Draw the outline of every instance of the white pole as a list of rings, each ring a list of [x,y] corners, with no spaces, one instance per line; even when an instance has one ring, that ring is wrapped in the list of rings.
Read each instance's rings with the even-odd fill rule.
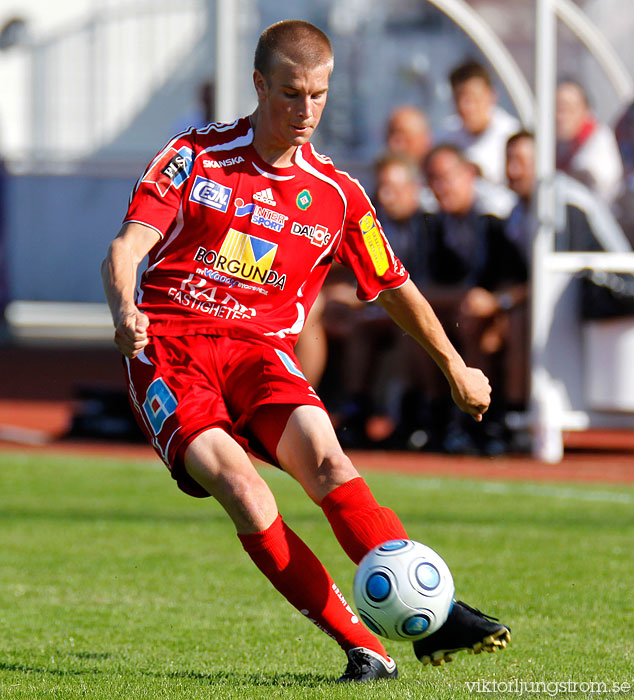
[[[562,423],[562,413],[559,399],[546,365],[546,348],[550,327],[553,300],[549,285],[551,281],[547,268],[546,261],[554,246],[555,196],[554,184],[555,158],[555,125],[554,121],[556,77],[556,21],[554,11],[554,0],[537,0],[536,5],[536,152],[538,228],[533,243],[531,294],[531,403],[534,429],[533,454],[543,461],[553,463],[561,460],[563,453],[561,429]]]
[[[237,95],[236,88],[238,76],[238,52],[237,11],[239,3],[235,0],[216,0],[215,23],[215,121],[230,122],[237,118]]]

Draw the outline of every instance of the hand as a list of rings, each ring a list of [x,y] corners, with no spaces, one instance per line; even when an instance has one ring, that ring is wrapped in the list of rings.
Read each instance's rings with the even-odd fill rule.
[[[496,314],[499,310],[499,304],[497,298],[494,294],[483,288],[479,287],[474,287],[467,292],[461,303],[460,310],[463,315],[474,318],[489,318]]]
[[[147,315],[136,309],[135,311],[124,315],[119,321],[115,330],[114,341],[116,346],[123,355],[131,359],[137,356],[149,342],[147,330],[150,321]]]
[[[464,370],[456,378],[455,375],[451,385],[451,391],[452,397],[457,406],[463,411],[471,415],[478,422],[482,421],[483,415],[489,407],[491,399],[491,388],[488,379],[480,369],[465,366]]]

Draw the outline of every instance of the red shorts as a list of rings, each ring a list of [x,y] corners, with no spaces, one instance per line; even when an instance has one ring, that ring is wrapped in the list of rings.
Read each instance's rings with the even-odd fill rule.
[[[185,472],[183,457],[186,448],[196,436],[208,429],[216,427],[225,430],[245,449],[260,459],[277,465],[276,448],[291,410],[300,405],[313,405],[324,408],[323,404],[299,369],[296,357],[266,344],[230,338],[225,336],[193,335],[178,337],[153,337],[142,353],[133,360],[124,359],[130,401],[138,423],[182,490],[191,495],[202,497],[210,495]],[[287,412],[273,411],[267,420],[266,412],[259,412],[257,421],[251,420],[261,406],[288,406]]]

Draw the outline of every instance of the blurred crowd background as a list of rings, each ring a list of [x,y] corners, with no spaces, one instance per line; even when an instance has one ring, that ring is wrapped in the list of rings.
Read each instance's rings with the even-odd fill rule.
[[[518,71],[515,80],[485,40],[480,46],[434,3],[423,0],[295,0],[291,13],[324,29],[332,39],[336,62],[328,104],[314,144],[365,185],[393,248],[438,313],[452,339],[469,363],[482,368],[492,380],[494,403],[481,426],[456,413],[438,370],[390,321],[377,305],[359,303],[348,270],[334,267],[296,348],[305,372],[326,401],[344,446],[494,455],[529,449],[527,435],[509,417],[526,413],[529,404],[532,241],[537,227],[535,129],[520,88],[535,89],[535,3],[518,0],[473,0],[462,4],[492,31]],[[61,345],[71,352],[77,378],[92,363],[109,364],[101,376],[111,376],[110,328],[99,275],[99,263],[125,212],[129,191],[148,161],[177,131],[218,119],[215,0],[169,2],[136,0],[21,0],[0,5],[0,152],[3,164],[0,180],[0,306],[5,310],[0,352],[7,378],[3,398],[14,398],[21,388],[7,379],[16,357],[56,357]],[[634,4],[629,0],[566,0],[585,15],[614,53],[612,76],[563,21],[558,23],[557,84],[553,118],[556,138],[555,250],[629,252],[634,242],[634,43]],[[72,429],[78,434],[133,436],[115,380],[105,391],[65,380],[54,370],[34,372],[37,398],[80,392],[92,408],[76,415]],[[256,105],[251,80],[253,46],[263,28],[290,15],[283,0],[237,0],[237,41],[232,76],[237,86],[234,118],[250,112]],[[634,315],[634,279],[627,273],[589,271],[577,275],[576,302],[569,310],[577,323],[623,318],[627,330]],[[100,377],[98,367],[84,376]],[[634,406],[607,407],[633,411]]]

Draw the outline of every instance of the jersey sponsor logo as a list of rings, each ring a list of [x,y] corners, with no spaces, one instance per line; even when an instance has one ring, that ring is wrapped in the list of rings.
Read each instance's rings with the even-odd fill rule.
[[[295,235],[307,237],[313,245],[320,247],[327,245],[330,239],[330,234],[326,227],[318,224],[313,226],[301,224],[297,222],[293,222],[291,226],[291,233]]]
[[[234,201],[234,205],[236,209],[235,216],[239,217],[243,217],[248,215],[252,213],[256,205],[253,203],[246,204],[242,198],[236,198]]]
[[[303,211],[307,210],[311,206],[312,202],[312,196],[308,189],[303,189],[298,195],[296,199],[296,204],[299,209]]]
[[[253,199],[262,203],[266,204],[270,206],[276,206],[276,202],[273,194],[271,188],[267,188],[258,192],[253,195]]]
[[[268,228],[277,232],[281,232],[288,218],[288,217],[275,211],[256,205],[251,220],[252,223]]]
[[[286,278],[285,274],[282,280],[275,271],[271,269],[278,248],[277,244],[251,235],[245,234],[234,229],[229,229],[213,266],[218,271],[231,274],[242,279],[263,284],[273,284],[283,289]]]
[[[271,285],[284,290],[287,276],[271,269],[278,248],[277,244],[239,232],[230,228],[219,252],[199,247],[194,257],[195,262],[201,262],[220,273],[259,284]],[[240,283],[238,287],[260,291],[265,293],[261,288],[253,287]],[[206,273],[207,278],[213,276]]]
[[[288,217],[275,211],[262,207],[253,203],[245,204],[243,198],[235,198],[234,205],[236,209],[235,216],[242,217],[252,214],[251,219],[252,223],[268,228],[277,232],[281,232],[285,224]]]
[[[189,197],[190,201],[200,204],[224,213],[227,211],[232,189],[207,178],[197,175]]]
[[[365,245],[372,260],[376,272],[378,276],[383,276],[389,268],[389,264],[386,249],[382,237],[372,213],[369,210],[362,218],[359,223]]]
[[[179,288],[171,287],[168,291],[168,296],[177,303],[190,309],[218,317],[232,319],[250,319],[257,315],[256,309],[244,305],[227,291],[216,286],[210,287],[205,279],[198,277],[191,273],[187,279],[183,279]]]
[[[218,161],[209,159],[203,159],[203,167],[208,168],[221,168],[230,167],[238,164],[244,162],[244,158],[241,156],[233,157]]]
[[[142,181],[146,183],[154,184],[160,196],[164,197],[172,186],[179,190],[191,173],[193,165],[193,150],[184,146],[177,150],[172,147],[166,150],[163,154],[150,168],[145,175]]]

